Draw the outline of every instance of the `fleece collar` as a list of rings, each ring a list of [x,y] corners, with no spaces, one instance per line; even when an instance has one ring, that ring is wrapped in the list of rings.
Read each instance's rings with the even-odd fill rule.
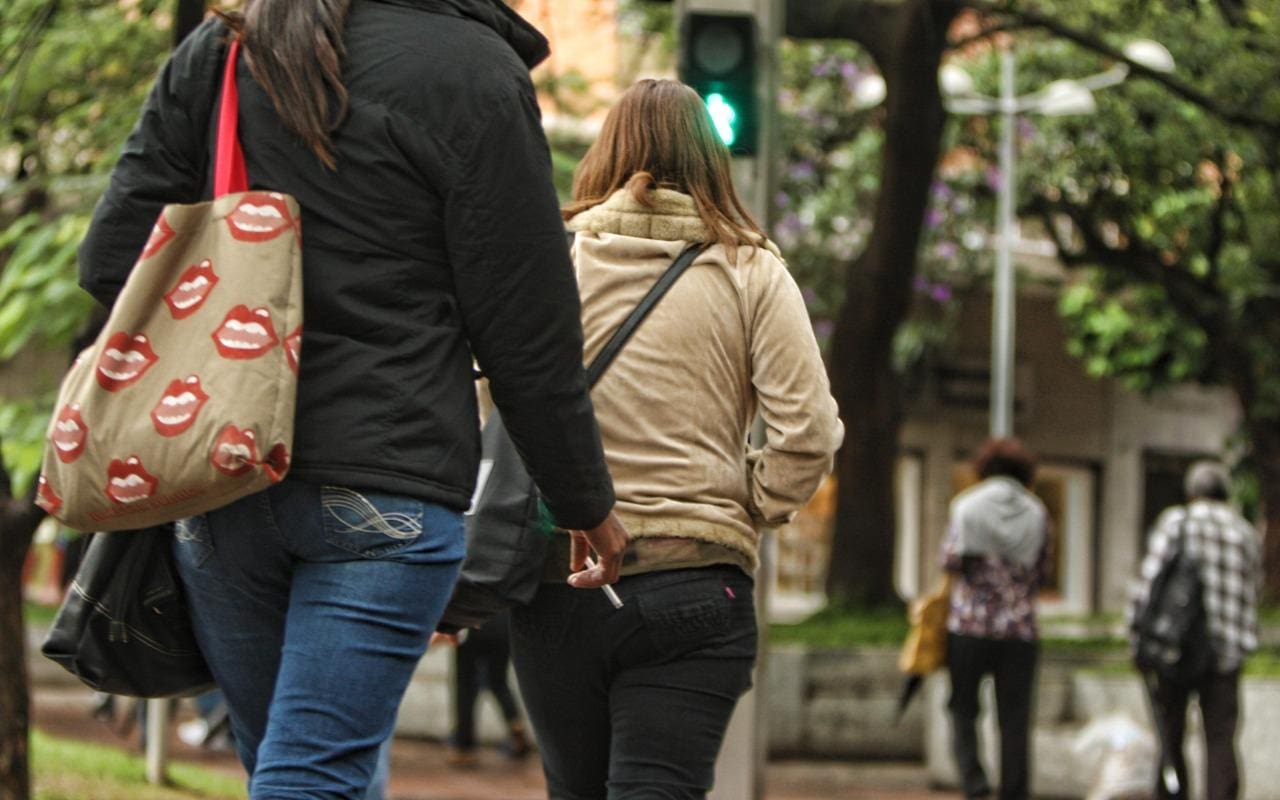
[[[628,189],[620,189],[602,203],[576,215],[566,224],[569,229],[576,232],[607,233],[657,240],[699,242],[709,241],[710,237],[707,227],[699,218],[692,196],[673,190],[657,189],[651,192],[652,206],[642,205]]]

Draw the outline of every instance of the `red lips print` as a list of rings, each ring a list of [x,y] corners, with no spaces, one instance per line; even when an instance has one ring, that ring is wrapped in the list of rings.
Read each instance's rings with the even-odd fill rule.
[[[99,360],[96,376],[100,386],[108,391],[117,391],[137,381],[158,359],[145,334],[132,335],[123,331],[112,334]]]
[[[269,452],[263,466],[264,472],[272,483],[278,483],[285,477],[290,463],[290,455],[286,446],[282,443],[277,443]]]
[[[130,456],[127,460],[113,459],[106,470],[108,479],[105,489],[106,495],[114,502],[121,505],[128,505],[151,497],[156,491],[158,480],[146,470],[136,456]]]
[[[217,350],[226,359],[251,359],[261,356],[278,344],[278,340],[272,321],[269,309],[262,307],[251,310],[246,305],[237,305],[229,311],[220,327],[212,334]]]
[[[184,380],[172,380],[150,415],[156,430],[160,435],[168,437],[177,436],[190,428],[209,397],[202,389],[199,377],[191,374]]]
[[[64,463],[70,463],[76,460],[86,448],[88,430],[80,412],[80,405],[70,404],[63,407],[57,414],[50,436],[57,458]]]
[[[162,213],[159,217],[140,256],[140,260],[149,258],[154,255],[175,236],[175,231],[169,226]]]
[[[191,315],[201,307],[219,279],[210,260],[206,259],[197,264],[191,266],[182,274],[177,284],[163,297],[174,319],[183,319]]]
[[[36,504],[50,515],[55,515],[60,508],[63,502],[43,475],[38,480]]]
[[[285,232],[294,228],[296,224],[292,217],[284,196],[276,193],[255,192],[245,194],[238,205],[226,218],[232,236],[238,240],[249,242],[259,242],[273,239]]]
[[[215,440],[210,459],[214,467],[224,474],[234,477],[246,474],[254,469],[257,461],[257,456],[255,436],[252,430],[242,430],[229,423],[221,431]]]
[[[302,329],[300,325],[284,339],[284,346],[288,365],[296,376],[299,369],[300,352],[302,341]]]

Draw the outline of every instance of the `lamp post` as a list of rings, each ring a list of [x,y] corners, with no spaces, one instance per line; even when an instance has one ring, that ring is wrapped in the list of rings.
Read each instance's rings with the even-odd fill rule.
[[[947,108],[952,113],[976,115],[999,114],[1002,118],[998,158],[999,180],[997,187],[997,242],[993,286],[990,421],[990,436],[1007,437],[1013,434],[1014,388],[1015,280],[1012,259],[1012,247],[1018,234],[1015,210],[1015,124],[1019,114],[1037,113],[1053,116],[1094,113],[1097,107],[1092,92],[1121,83],[1129,74],[1129,64],[1121,63],[1103,72],[1079,79],[1053,81],[1038,91],[1019,97],[1014,92],[1015,61],[1011,48],[1001,50],[1000,96],[996,98],[976,94],[971,77],[958,66],[946,65],[940,70],[939,79]],[[1125,57],[1154,71],[1171,72],[1175,63],[1166,48],[1152,40],[1135,40],[1124,47]]]

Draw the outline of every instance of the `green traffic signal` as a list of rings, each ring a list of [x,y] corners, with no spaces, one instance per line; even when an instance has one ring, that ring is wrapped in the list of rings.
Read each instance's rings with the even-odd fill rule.
[[[753,14],[709,11],[687,13],[682,16],[679,31],[679,72],[681,79],[703,98],[716,134],[735,156],[753,156],[757,151],[760,123],[757,102],[757,32],[756,21]]]
[[[738,113],[732,104],[719,91],[706,95],[705,102],[716,132],[726,146],[732,146],[737,138],[737,124]]]

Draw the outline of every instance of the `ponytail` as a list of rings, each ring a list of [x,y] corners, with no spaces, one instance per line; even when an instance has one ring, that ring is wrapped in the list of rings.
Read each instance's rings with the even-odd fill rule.
[[[348,94],[340,76],[344,57],[343,34],[351,0],[248,0],[244,13],[217,12],[240,37],[252,75],[266,92],[285,127],[297,135],[328,169],[336,169],[336,158],[330,134],[346,116],[348,109]]]

